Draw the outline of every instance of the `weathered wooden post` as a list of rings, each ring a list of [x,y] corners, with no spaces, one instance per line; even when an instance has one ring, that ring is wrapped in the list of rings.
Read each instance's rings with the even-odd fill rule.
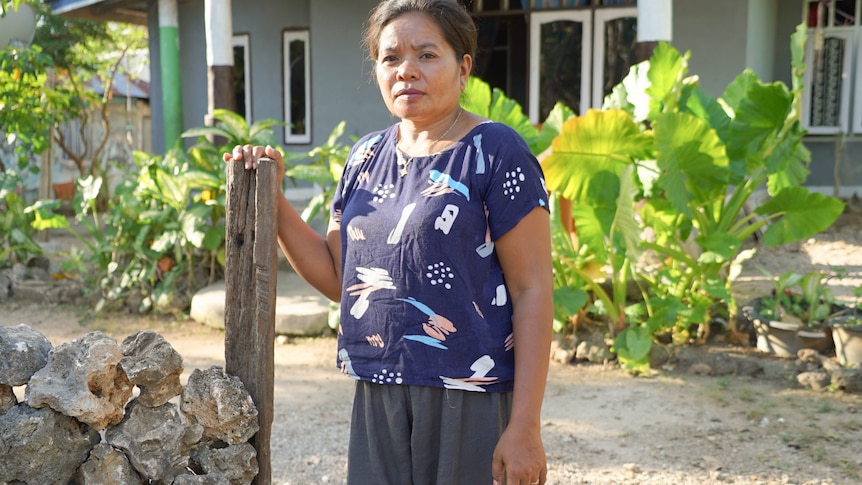
[[[259,485],[270,485],[272,478],[270,450],[271,427],[273,419],[274,379],[274,328],[277,273],[277,203],[276,192],[279,188],[276,163],[270,159],[262,159],[257,170],[246,170],[242,161],[228,163],[227,169],[225,303],[225,371],[239,377],[249,392],[257,408],[260,429],[251,441],[257,453],[259,472],[253,483]]]

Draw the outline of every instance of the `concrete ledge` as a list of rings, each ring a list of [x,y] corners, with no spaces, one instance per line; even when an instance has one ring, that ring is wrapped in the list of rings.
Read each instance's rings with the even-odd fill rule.
[[[294,272],[279,270],[278,274],[275,311],[275,333],[282,335],[293,335],[314,336],[330,331],[328,320],[330,311],[330,302]],[[219,281],[202,289],[192,297],[190,315],[193,320],[215,328],[224,329],[225,297],[225,281]]]

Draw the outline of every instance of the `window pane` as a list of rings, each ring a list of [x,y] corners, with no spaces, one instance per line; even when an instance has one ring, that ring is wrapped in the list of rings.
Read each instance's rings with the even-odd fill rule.
[[[236,113],[245,118],[247,113],[246,100],[245,58],[245,48],[242,46],[233,46],[233,53],[234,58],[233,71],[234,91]]]
[[[851,26],[856,25],[857,9],[857,0],[837,0],[825,2],[814,0],[810,0],[808,4],[808,15],[807,23],[809,27],[814,27]]]
[[[582,80],[581,71],[581,63],[583,36],[583,26],[581,22],[569,21],[557,21],[543,24],[541,28],[539,94],[539,119],[545,119],[558,101],[563,103],[578,113],[581,113],[580,98]]]
[[[604,29],[605,54],[602,82],[603,97],[611,93],[614,86],[620,82],[628,73],[632,65],[638,61],[637,42],[637,19],[632,17],[624,17],[606,21]]]
[[[823,49],[815,52],[810,67],[812,71],[812,85],[810,91],[810,126],[841,126],[841,105],[843,64],[845,45],[845,40],[841,38],[830,37],[823,40]]]
[[[305,42],[301,40],[292,40],[289,44],[290,86],[288,87],[290,95],[290,120],[292,124],[291,133],[297,135],[306,135],[306,90],[305,67]]]
[[[856,10],[856,0],[838,0],[834,2],[835,6],[833,22],[833,25],[838,26],[851,26],[855,24]]]

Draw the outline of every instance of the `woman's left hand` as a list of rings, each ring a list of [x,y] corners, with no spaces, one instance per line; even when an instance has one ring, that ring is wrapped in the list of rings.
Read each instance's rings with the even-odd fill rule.
[[[510,423],[502,435],[494,451],[492,465],[492,475],[494,485],[502,485],[504,481],[508,485],[545,485],[547,478],[547,463],[539,426],[520,426],[516,423]]]

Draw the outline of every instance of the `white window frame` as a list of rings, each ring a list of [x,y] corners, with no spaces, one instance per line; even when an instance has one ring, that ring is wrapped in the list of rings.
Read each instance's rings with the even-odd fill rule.
[[[286,144],[309,144],[312,138],[311,133],[312,120],[311,111],[311,102],[310,53],[310,36],[308,30],[292,30],[283,32],[283,65],[284,115],[285,125],[284,138]],[[304,134],[296,134],[292,132],[290,84],[291,84],[290,55],[289,43],[297,40],[304,41],[304,65],[305,87],[305,103],[306,129]]]
[[[245,83],[245,91],[244,96],[245,100],[245,116],[246,122],[250,125],[252,122],[252,96],[251,81],[250,58],[250,38],[249,34],[239,34],[233,36],[232,43],[232,47],[241,47],[243,50],[244,56],[243,54],[244,64],[243,68]]]
[[[590,106],[591,79],[589,75],[592,63],[593,41],[593,35],[592,31],[593,25],[592,10],[587,9],[583,10],[543,12],[533,12],[530,16],[530,60],[529,115],[531,122],[535,124],[539,123],[539,109],[540,69],[541,25],[559,21],[569,21],[583,23],[582,58],[581,70],[582,76],[581,83],[580,104],[582,113],[577,113],[582,116]]]
[[[612,20],[631,17],[637,20],[637,7],[631,7],[629,8],[619,8],[597,9],[593,23],[594,28],[593,49],[594,53],[592,71],[593,75],[592,80],[592,102],[589,107],[600,109],[603,106],[604,98],[603,86],[604,82],[604,65],[605,47],[604,40],[605,24]]]
[[[809,29],[808,34],[809,39],[805,47],[805,62],[807,67],[803,74],[803,83],[805,87],[802,94],[802,123],[810,135],[827,135],[836,134],[848,131],[850,119],[851,93],[852,84],[856,84],[857,99],[860,93],[858,80],[851,80],[851,76],[854,72],[853,65],[855,47],[857,36],[854,28],[823,28],[823,38],[840,38],[844,39],[846,47],[844,51],[841,88],[841,96],[842,102],[839,109],[839,125],[831,126],[811,126],[811,104],[810,100],[813,70],[810,68],[813,56],[815,29]],[[860,102],[858,98],[853,104],[854,108],[854,127],[857,127],[857,118],[861,124]]]
[[[856,27],[853,46],[855,50],[855,65],[852,71],[853,75],[852,82],[853,91],[855,95],[853,102],[853,120],[852,129],[853,133],[858,134],[862,133],[862,47],[862,28]]]

